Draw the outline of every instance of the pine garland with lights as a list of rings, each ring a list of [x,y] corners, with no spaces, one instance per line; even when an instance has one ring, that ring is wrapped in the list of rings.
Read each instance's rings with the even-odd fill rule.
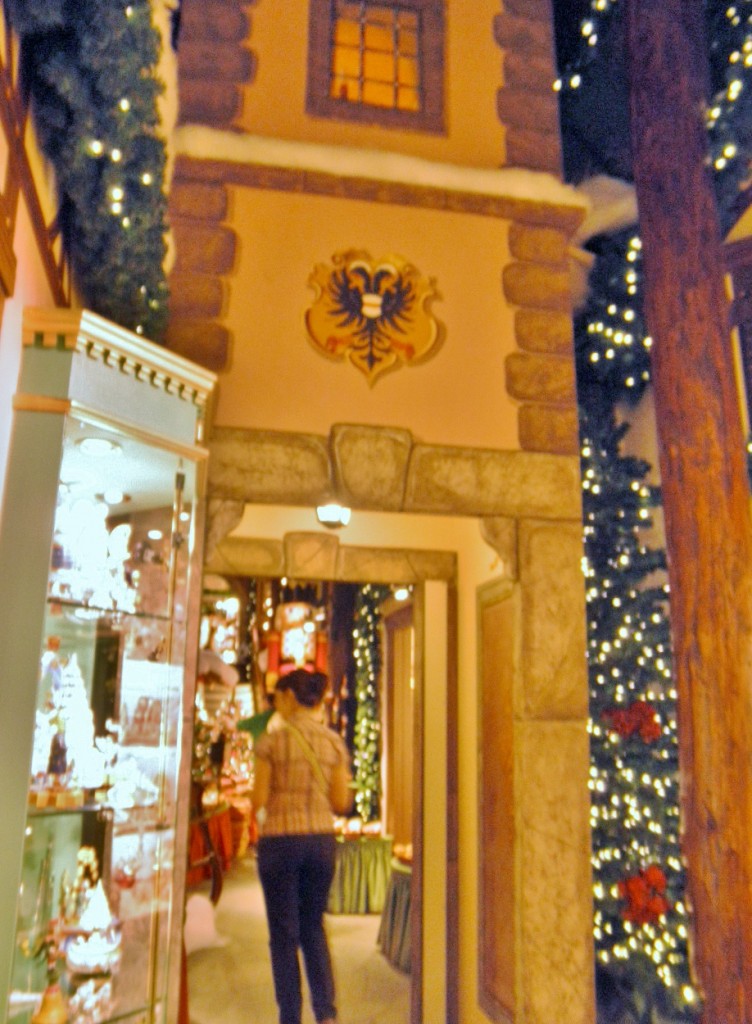
[[[605,1017],[632,1021],[697,1019],[698,997],[690,978],[685,880],[679,841],[678,747],[676,731],[676,694],[672,679],[667,589],[660,585],[664,551],[647,549],[641,538],[661,497],[646,481],[650,466],[621,452],[628,425],[617,423],[617,407],[635,403],[649,384],[651,340],[641,312],[641,245],[637,227],[591,240],[589,248],[596,254],[587,304],[574,323],[580,415],[590,695],[591,771],[594,889],[594,928],[599,986],[599,1008]],[[621,31],[625,5],[617,0],[591,0],[591,15],[581,23],[579,57],[565,68],[555,88],[560,92],[566,155],[568,119],[572,124],[570,171],[585,173],[631,173],[624,109],[615,116],[603,99],[626,101],[624,69],[612,67],[620,46],[608,37]],[[722,227],[727,231],[743,208],[749,187],[752,147],[752,0],[731,4],[708,0],[706,10],[713,95],[708,114],[709,143]],[[604,140],[599,154],[582,146],[582,130],[595,106]]]
[[[380,814],[381,780],[380,774],[381,736],[379,704],[379,680],[381,669],[381,650],[379,628],[381,619],[379,607],[389,593],[389,588],[366,583],[358,592],[355,604],[353,634],[353,650],[355,661],[355,687],[356,709],[354,732],[354,777],[356,810],[364,823],[377,819]]]
[[[58,203],[57,222],[70,263],[74,282],[86,306],[123,326],[159,341],[163,337],[167,316],[167,286],[163,266],[166,249],[165,145],[158,133],[157,99],[163,87],[155,74],[162,41],[151,20],[151,0],[79,0],[74,4],[61,0],[5,0],[9,22],[21,39],[22,80],[31,98],[32,115],[42,150],[54,169]]]
[[[711,75],[714,97],[707,114],[710,151],[722,230],[729,230],[748,201],[747,193],[752,184],[752,12],[752,0],[737,0],[733,3],[719,3],[707,2],[706,12],[711,66]]]
[[[647,548],[640,535],[651,523],[651,509],[660,501],[656,489],[645,482],[649,463],[619,453],[627,424],[617,425],[613,415],[586,415],[581,418],[586,585],[590,698],[591,765],[590,775],[594,884],[594,929],[597,961],[635,1008],[654,1006],[675,1018],[690,1015],[697,998],[690,981],[687,945],[688,924],[684,893],[685,880],[679,844],[678,749],[676,733],[676,694],[671,679],[671,650],[666,587],[650,582],[665,565],[663,550]]]

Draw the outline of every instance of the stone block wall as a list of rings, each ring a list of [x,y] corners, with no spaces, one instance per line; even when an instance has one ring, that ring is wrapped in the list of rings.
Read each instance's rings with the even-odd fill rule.
[[[180,118],[181,123],[202,124],[217,128],[231,128],[241,109],[242,86],[254,79],[256,71],[256,56],[246,45],[251,33],[250,15],[247,11],[248,3],[241,0],[182,0],[179,45],[179,84]]]
[[[520,445],[524,450],[575,455],[579,452],[576,383],[574,362],[567,232],[556,226],[537,226],[513,221],[509,235],[510,249],[513,259],[502,271],[502,285],[506,299],[515,307],[515,335],[519,351],[507,357],[505,368],[507,393],[518,402],[518,426]]]
[[[503,0],[503,10],[494,21],[494,37],[503,52],[503,84],[497,94],[497,114],[506,130],[506,165],[545,171],[561,176],[561,148],[559,134],[558,102],[552,87],[556,74],[552,10],[550,0]]]
[[[237,235],[225,222],[228,205],[228,187],[220,181],[207,182],[192,180],[190,173],[190,161],[177,160],[169,203],[170,221],[176,252],[176,260],[170,276],[170,319],[167,334],[167,344],[170,349],[214,371],[224,370],[229,357],[230,331],[219,321],[225,309],[228,285],[226,275],[233,269],[238,245]]]

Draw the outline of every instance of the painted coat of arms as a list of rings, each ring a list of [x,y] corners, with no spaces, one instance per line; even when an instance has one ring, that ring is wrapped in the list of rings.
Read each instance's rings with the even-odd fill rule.
[[[306,313],[306,325],[313,344],[322,354],[337,360],[347,359],[364,374],[371,385],[385,371],[425,359],[436,348],[440,333],[438,323],[428,310],[429,303],[437,294],[434,281],[421,275],[417,268],[399,256],[391,255],[376,261],[365,251],[352,250],[333,255],[331,264],[317,264],[307,281],[316,291],[316,297]]]

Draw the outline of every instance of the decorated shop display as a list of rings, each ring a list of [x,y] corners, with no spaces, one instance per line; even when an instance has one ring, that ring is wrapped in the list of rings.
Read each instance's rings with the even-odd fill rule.
[[[320,671],[327,671],[327,637],[316,617],[317,607],[305,601],[290,601],[277,604],[270,619],[271,627],[264,635],[263,644],[259,656],[259,663],[264,674],[266,693],[272,693],[279,677],[298,668]]]
[[[22,486],[33,514],[18,518],[0,538],[0,564],[15,584],[0,595],[0,646],[4,658],[3,693],[15,710],[11,721],[0,721],[1,740],[9,770],[0,797],[7,852],[0,875],[0,905],[9,909],[0,937],[0,1007],[5,1019],[24,1024],[102,1024],[117,1019],[161,1021],[176,1019],[182,894],[174,865],[185,860],[190,766],[182,722],[184,693],[193,694],[185,666],[187,651],[197,642],[199,609],[190,605],[191,579],[201,568],[193,522],[202,479],[196,463],[206,455],[198,442],[212,375],[92,315],[56,310],[51,331],[45,312],[29,311],[19,389],[34,396],[33,410],[16,420],[9,462],[8,487]],[[136,415],[146,416],[149,429],[133,429]],[[104,393],[108,408],[96,411]]]
[[[36,903],[31,928],[21,943],[21,951],[27,959],[43,962],[46,973],[46,985],[40,999],[29,1004],[36,1007],[32,1016],[32,1024],[61,1024],[69,1020],[98,1020],[109,1005],[112,993],[111,976],[119,970],[121,956],[121,925],[111,910],[99,872],[99,862],[95,848],[85,846],[80,848],[76,857],[73,878],[65,868],[59,880],[59,895],[56,903],[53,898],[53,844],[49,842],[42,860],[39,873]]]

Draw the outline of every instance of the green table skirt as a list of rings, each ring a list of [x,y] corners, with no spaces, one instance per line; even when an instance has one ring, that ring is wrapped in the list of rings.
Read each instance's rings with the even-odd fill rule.
[[[338,837],[336,866],[328,903],[328,912],[338,914],[382,913],[390,874],[392,837],[366,837],[350,838]]]
[[[387,960],[404,973],[411,973],[411,939],[410,920],[412,867],[393,860],[377,941],[377,945]]]

